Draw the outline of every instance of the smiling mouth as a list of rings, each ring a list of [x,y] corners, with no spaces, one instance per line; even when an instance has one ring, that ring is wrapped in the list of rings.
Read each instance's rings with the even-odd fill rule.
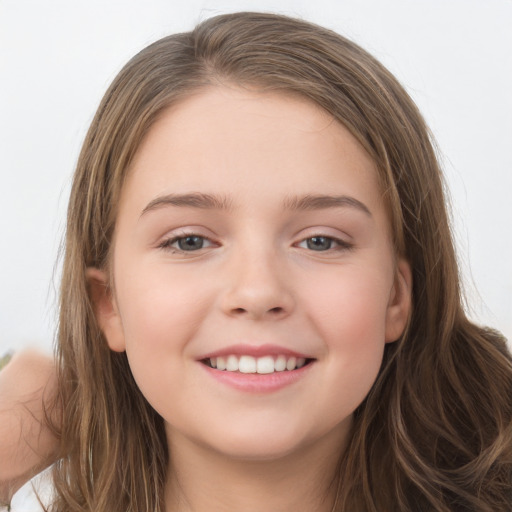
[[[200,361],[210,368],[222,371],[249,374],[270,374],[278,372],[293,371],[301,368],[313,362],[315,359],[283,355],[273,356],[254,357],[247,355],[238,356],[234,355],[207,358]]]

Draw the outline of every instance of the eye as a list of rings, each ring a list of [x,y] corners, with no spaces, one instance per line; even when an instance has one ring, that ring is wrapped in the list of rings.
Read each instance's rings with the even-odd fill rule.
[[[310,237],[300,242],[297,246],[304,248],[314,251],[319,252],[324,252],[333,249],[338,250],[349,249],[353,247],[350,244],[342,240],[326,236],[318,235],[316,236]]]
[[[173,250],[183,252],[194,252],[213,245],[211,241],[205,237],[199,235],[191,234],[185,234],[187,235],[178,236],[164,241],[160,246],[160,248]]]
[[[311,250],[318,251],[324,251],[332,248],[333,240],[330,238],[322,236],[315,236],[305,240],[307,248]]]

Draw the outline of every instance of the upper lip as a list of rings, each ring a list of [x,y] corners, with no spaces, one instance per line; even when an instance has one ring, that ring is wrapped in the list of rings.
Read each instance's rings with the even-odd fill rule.
[[[247,355],[257,358],[265,356],[277,356],[282,355],[290,357],[295,357],[300,358],[311,359],[313,358],[309,355],[277,345],[269,344],[254,345],[250,344],[235,344],[206,353],[197,359],[201,360],[216,357],[220,357],[232,355],[238,356]]]

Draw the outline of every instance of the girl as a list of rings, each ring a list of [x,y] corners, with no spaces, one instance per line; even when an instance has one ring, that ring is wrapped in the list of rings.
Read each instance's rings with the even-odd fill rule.
[[[465,316],[461,302],[457,268],[444,201],[442,178],[427,129],[413,102],[389,72],[358,46],[327,30],[301,21],[268,14],[241,13],[209,19],[190,33],[174,35],[154,43],[132,59],[114,81],[98,109],[80,155],[69,206],[60,313],[57,400],[46,412],[58,435],[52,511],[201,511],[205,510],[354,511],[509,511],[512,495],[512,367],[505,341],[497,332],[475,326]]]

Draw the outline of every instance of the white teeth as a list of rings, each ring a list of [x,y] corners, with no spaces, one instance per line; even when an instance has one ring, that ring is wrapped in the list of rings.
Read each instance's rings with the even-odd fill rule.
[[[291,370],[295,369],[297,360],[296,359],[296,358],[292,356],[287,361],[286,366],[287,370],[291,371]]]
[[[227,371],[238,371],[239,369],[239,364],[238,359],[237,357],[233,355],[229,355],[227,359],[226,368]]]
[[[247,373],[270,374],[276,372],[281,372],[286,370],[290,371],[301,368],[305,365],[306,359],[301,357],[297,358],[293,356],[278,355],[277,357],[271,356],[265,356],[257,358],[251,356],[245,355],[239,357],[235,355],[229,355],[226,357],[221,356],[217,357],[213,357],[209,359],[210,365],[213,368],[224,371]]]
[[[275,368],[274,365],[274,360],[272,356],[265,356],[267,357],[262,357],[257,359],[256,363],[257,371],[258,374],[266,374],[273,373]]]
[[[256,373],[256,360],[254,357],[250,356],[241,356],[239,362],[239,371],[242,373]]]
[[[274,363],[275,372],[276,371],[283,371],[286,369],[286,365],[287,361],[285,356],[283,355],[279,355],[276,359]]]

